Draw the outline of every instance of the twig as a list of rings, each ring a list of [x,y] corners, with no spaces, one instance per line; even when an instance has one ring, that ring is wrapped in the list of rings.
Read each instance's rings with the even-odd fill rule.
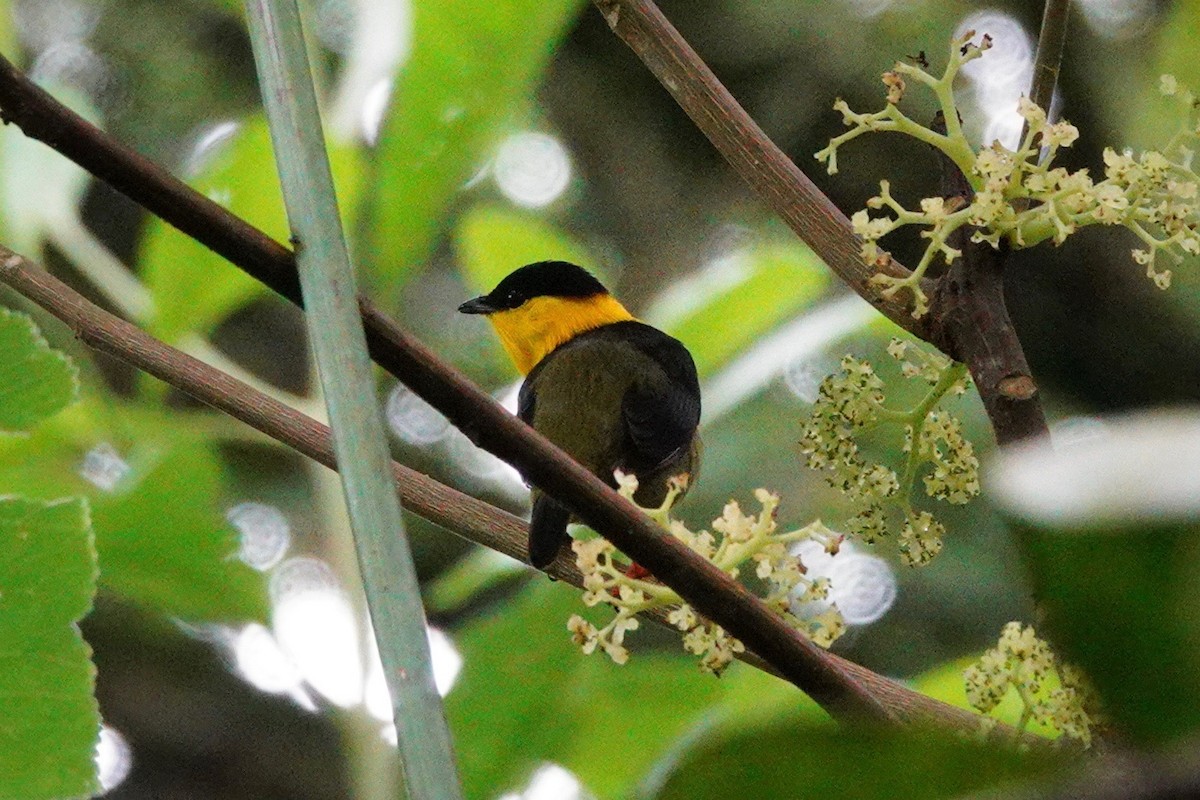
[[[1032,82],[1029,94],[1031,101],[1045,110],[1050,121],[1053,96],[1060,72],[1065,43],[1070,7],[1070,0],[1046,0],[1035,59]],[[1023,131],[1021,140],[1025,139]]]
[[[963,253],[937,281],[930,303],[931,336],[933,343],[951,357],[966,363],[993,427],[998,444],[1004,445],[1043,435],[1048,431],[1035,383],[1007,309],[1003,278],[1008,248],[997,250],[987,243],[971,241],[970,236],[975,229],[965,225],[952,233],[949,244]],[[972,189],[957,164],[938,152],[942,172],[941,189],[944,199],[958,198],[968,204],[972,199]],[[942,123],[939,118],[933,125],[936,131]]]
[[[159,341],[128,322],[105,311],[34,264],[0,245],[0,280],[64,322],[85,345],[119,359],[163,381],[215,409],[244,422],[274,440],[331,469],[337,469],[330,428],[213,367]],[[403,503],[410,511],[474,543],[487,547],[518,560],[527,561],[527,530],[524,522],[508,513],[444,485],[394,461],[391,466]],[[833,654],[823,653],[823,659],[852,678],[898,722],[955,728],[969,732],[978,730],[978,716],[928,697]],[[582,589],[582,577],[571,558],[560,558],[548,568],[546,573]],[[779,672],[749,652],[741,660],[779,676]],[[650,615],[655,621],[674,630],[661,609]]]
[[[962,254],[938,281],[935,293],[931,299],[930,315],[939,321],[934,342],[949,356],[967,364],[994,430],[998,444],[1002,446],[1047,434],[1047,427],[1037,388],[1005,304],[1003,277],[1007,249],[999,251],[986,244],[964,241],[951,244],[962,249]]]
[[[982,243],[970,242],[966,228],[958,230],[954,245],[964,253],[939,280],[931,306],[932,340],[950,356],[967,362],[1000,446],[1043,435],[1048,431],[1037,388],[1006,306],[1003,277],[1008,250],[998,251]],[[1070,0],[1046,0],[1029,98],[1047,112],[1048,118],[1064,50]],[[970,202],[971,189],[958,167],[942,157],[943,197],[959,196]],[[1020,140],[1026,136],[1028,124],[1026,120]]]
[[[968,228],[960,228],[952,245],[963,253],[939,280],[931,304],[931,340],[951,357],[967,362],[1000,446],[1047,434],[1048,430],[1035,383],[1007,309],[1002,278],[1009,251],[970,241]],[[1029,98],[1049,113],[1063,55],[1070,0],[1046,0]],[[970,203],[972,191],[958,167],[942,156],[943,197],[958,196]],[[1026,120],[1020,138],[1024,140],[1029,125]]]

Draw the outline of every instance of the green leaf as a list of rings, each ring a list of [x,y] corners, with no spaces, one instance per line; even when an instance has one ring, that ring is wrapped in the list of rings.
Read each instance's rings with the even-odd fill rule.
[[[1010,781],[1031,779],[1050,771],[1056,763],[1048,752],[1022,755],[1010,749],[968,742],[949,733],[915,730],[893,732],[842,727],[827,729],[777,724],[724,737],[707,737],[699,741],[667,776],[639,796],[661,800],[726,800],[733,797],[762,798],[820,798],[824,800],[890,800],[901,797],[911,800],[955,797]]]
[[[140,443],[130,452],[131,488],[95,502],[95,523],[105,586],[142,603],[190,619],[265,619],[264,580],[236,558],[237,538],[214,504],[220,492],[220,468],[213,450],[201,443],[179,442]]]
[[[77,368],[66,355],[51,348],[28,316],[0,307],[0,430],[12,432],[30,430],[33,425],[65,408],[77,399],[79,389]]]
[[[363,255],[371,260],[371,277],[379,294],[390,297],[409,271],[424,264],[446,223],[446,214],[458,189],[480,166],[485,154],[515,111],[530,104],[534,89],[554,50],[582,5],[578,0],[498,0],[483,4],[466,0],[414,0],[415,40],[411,57],[400,75],[388,116],[381,131],[371,239]]]
[[[718,723],[782,716],[818,724],[828,718],[800,693],[783,682],[743,665],[735,665],[719,680],[700,673],[695,661],[681,653],[677,635],[649,630],[630,633],[631,659],[622,667],[599,655],[584,656],[572,642],[565,624],[570,615],[584,611],[577,589],[537,579],[498,615],[475,622],[455,638],[465,660],[460,679],[447,698],[447,709],[456,737],[461,773],[468,798],[491,798],[507,790],[521,788],[540,764],[554,762],[572,771],[589,791],[601,797],[625,797],[654,764],[667,760],[681,738]],[[655,650],[655,638],[671,651]]]
[[[597,265],[587,249],[554,226],[535,216],[495,206],[481,205],[468,210],[459,221],[455,236],[459,263],[463,267],[469,287],[480,293],[486,293],[517,267],[540,260],[565,260],[595,271]]]
[[[176,341],[186,332],[208,333],[232,312],[270,290],[205,247],[153,216],[141,249],[142,278],[152,291],[155,312],[148,327],[154,335],[167,341]],[[290,234],[276,171],[269,132],[263,115],[255,115],[244,122],[229,141],[218,145],[191,185],[278,241],[286,243]],[[353,219],[361,193],[362,159],[355,147],[330,145],[329,156],[340,200],[343,219]]]
[[[828,286],[831,274],[808,248],[795,243],[774,242],[761,244],[729,257],[715,270],[675,284],[646,314],[650,322],[670,332],[690,348],[701,376],[710,374],[760,337],[812,303]]]
[[[94,756],[101,721],[93,694],[95,670],[76,623],[90,610],[96,586],[96,563],[86,502],[79,498],[46,503],[5,496],[0,499],[0,676],[0,798],[18,800],[90,796],[97,789]]]
[[[1200,525],[1147,524],[1140,530],[1049,531],[1026,524],[1015,524],[1029,574],[1046,618],[1046,628],[1064,658],[1081,666],[1091,677],[1116,725],[1132,740],[1155,744],[1192,735],[1200,728],[1200,689],[1191,677],[1200,666],[1200,555]]]
[[[18,46],[13,17],[12,0],[0,0],[0,52],[6,53],[11,60],[17,51]]]
[[[0,441],[0,488],[41,499],[80,495],[89,498],[102,571],[101,585],[149,608],[191,620],[237,620],[266,618],[265,579],[235,557],[238,545],[235,532],[220,513],[221,472],[217,456],[208,445],[188,432],[178,412],[151,412],[135,406],[121,407],[111,420],[116,430],[101,422],[106,414],[93,402],[85,401],[39,426],[27,439]]]

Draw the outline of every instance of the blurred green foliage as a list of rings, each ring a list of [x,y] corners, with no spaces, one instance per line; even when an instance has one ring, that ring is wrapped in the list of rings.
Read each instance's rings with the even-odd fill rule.
[[[581,2],[414,0],[411,52],[393,72],[376,76],[394,86],[377,142],[350,135],[329,144],[342,210],[365,289],[472,375],[499,391],[516,376],[484,325],[456,316],[453,308],[526,261],[564,257],[593,268],[643,315],[688,343],[709,386],[749,356],[764,338],[837,302],[841,290],[810,251],[774,225],[594,10]],[[598,797],[943,796],[1037,773],[1043,762],[922,736],[907,742],[863,732],[839,732],[790,686],[738,664],[720,682],[701,676],[665,633],[644,632],[626,668],[577,653],[564,626],[579,605],[576,593],[491,562],[452,592],[435,588],[461,547],[442,544],[444,531],[423,531],[418,541],[436,541],[416,555],[439,602],[436,621],[457,643],[466,663],[448,701],[468,793],[482,799],[521,789],[543,762],[561,763]],[[40,317],[45,335],[71,349],[84,367],[84,400],[21,438],[0,438],[0,490],[34,498],[85,497],[92,510],[102,589],[152,614],[196,623],[268,620],[267,580],[236,559],[237,539],[221,510],[248,497],[271,499],[296,526],[295,551],[327,558],[352,584],[337,509],[289,455],[109,362],[69,345],[69,331]],[[113,0],[97,3],[0,2],[0,48],[65,97],[84,97],[106,129],[181,173],[192,185],[283,242],[288,231],[236,0]],[[937,60],[951,32],[976,6],[961,2],[665,2],[661,5],[765,128],[844,210],[858,208],[885,174],[915,197],[937,183],[935,164],[922,149],[886,139],[858,148],[835,179],[819,173],[810,155],[841,129],[830,107],[836,96],[878,99],[880,69],[922,50]],[[128,204],[10,126],[0,134],[0,229],[5,241],[119,307],[122,291],[97,292],[87,254],[110,250],[149,294],[148,328],[188,348],[210,337],[250,375],[308,357],[298,333],[279,326],[279,302],[209,251]],[[1122,244],[1100,240],[1024,255],[1013,264],[1012,301],[1052,418],[1160,398],[1194,400],[1200,367],[1197,280],[1182,273],[1165,297],[1147,289]],[[1004,621],[1033,616],[1013,545],[995,513],[983,502],[945,511],[946,551],[928,569],[900,571],[900,600],[883,621],[851,631],[840,652],[888,674],[914,675],[921,690],[960,705],[962,655],[990,644]],[[883,363],[892,328],[878,324],[792,342],[751,366],[764,376],[704,432],[707,457],[701,480],[679,512],[705,526],[727,499],[766,485],[782,494],[781,524],[845,520],[847,507],[803,462],[796,444],[815,385],[845,351]],[[1200,17],[1192,3],[1167,3],[1120,36],[1100,34],[1086,15],[1076,18],[1062,82],[1063,113],[1085,131],[1073,156],[1096,165],[1103,145],[1137,143],[1155,133],[1150,95],[1162,70],[1200,86],[1192,52]],[[571,190],[542,210],[521,209],[504,197],[488,167],[499,142],[523,128],[556,132],[571,156]],[[212,735],[211,775],[223,775],[239,734],[194,718],[155,728],[136,713],[164,667],[146,656],[139,687],[114,692],[111,710],[166,775]],[[99,21],[59,47],[86,45],[108,72],[97,91],[93,61],[56,71],[34,13],[61,7],[96,11]],[[515,492],[445,442],[396,449],[467,492],[510,499]],[[337,102],[345,63],[361,42],[351,25],[347,52],[313,41],[328,104]],[[107,443],[128,469],[109,490],[79,477],[87,455]],[[992,437],[975,398],[962,413],[982,458]],[[1031,31],[1041,13],[1036,3],[998,5]],[[871,457],[896,461],[900,440],[879,436],[867,443]],[[62,384],[61,369],[35,364],[26,368],[47,391]],[[306,5],[315,16],[347,12],[321,0]],[[41,23],[52,31],[72,31],[70,14]],[[63,231],[81,217],[87,228],[66,243]],[[154,792],[134,774],[130,797]],[[348,762],[371,750],[360,742],[346,748]],[[370,796],[369,780],[340,794]],[[221,128],[229,138],[196,145]],[[25,307],[7,292],[0,303]]]
[[[388,115],[381,132],[372,185],[388,189],[373,198],[376,217],[359,260],[368,267],[374,289],[389,296],[404,280],[425,262],[444,227],[445,214],[460,185],[479,169],[489,145],[495,145],[499,135],[528,105],[532,89],[581,4],[580,0],[498,0],[483,5],[465,0],[420,0],[412,4],[413,24],[417,34],[409,61],[400,74]]]
[[[736,797],[803,797],[860,800],[906,797],[937,798],[961,797],[978,790],[1019,779],[1028,780],[1053,772],[1055,760],[1044,753],[1035,757],[967,741],[950,735],[925,732],[903,735],[849,728],[828,731],[793,725],[777,725],[765,728],[743,731],[707,743],[682,758],[650,796],[660,800],[703,800]]]
[[[668,321],[655,320],[690,348],[701,377],[711,376],[757,340],[810,307],[828,291],[831,274],[811,251],[794,241],[767,241],[749,248],[737,256],[743,260],[737,282],[701,293],[700,298]]]
[[[10,248],[32,256],[38,255],[46,242],[51,241],[63,220],[77,217],[89,179],[88,173],[41,143],[30,139],[14,126],[6,126],[0,133],[0,156],[6,166],[0,178],[0,195],[3,212],[0,216],[0,229]],[[98,114],[89,101],[74,90],[67,88],[56,93],[60,100],[87,119],[96,121]]]
[[[1146,746],[1186,740],[1200,725],[1200,690],[1191,678],[1200,664],[1200,520],[1159,521],[1144,519],[1115,526],[1106,520],[1093,528],[1015,521],[1048,628],[1065,654],[1089,673],[1104,699],[1113,724],[1131,739]]]
[[[93,756],[99,728],[99,716],[93,695],[94,673],[89,650],[75,624],[90,610],[95,589],[96,555],[91,540],[86,501],[76,498],[44,503],[9,496],[0,498],[0,587],[4,587],[0,610],[0,656],[4,677],[0,695],[0,796],[9,800],[40,800],[89,794],[97,788]]]
[[[260,576],[236,558],[238,543],[234,532],[218,510],[223,491],[221,466],[210,444],[165,411],[111,404],[91,397],[39,426],[31,435],[20,440],[0,440],[0,487],[46,501],[65,496],[88,497],[101,565],[101,585],[149,608],[194,621],[262,619],[267,612],[265,587]]]
[[[95,671],[76,623],[90,610],[96,588],[97,556],[86,499],[61,496],[43,503],[18,494],[20,488],[0,476],[0,672],[5,678],[0,684],[0,798],[36,800],[88,794],[96,788],[93,754],[99,727],[99,715],[93,695]],[[0,425],[11,440],[77,400],[79,386],[75,366],[61,353],[50,349],[28,317],[0,308]]]
[[[525,264],[543,260],[563,260],[578,264],[594,272],[602,267],[584,246],[556,227],[534,216],[491,205],[482,205],[467,210],[462,216],[455,233],[456,253],[468,287],[475,294],[487,294],[512,270],[512,264]]]
[[[829,728],[828,717],[782,681],[739,664],[718,682],[700,673],[693,660],[672,653],[636,655],[625,668],[617,669],[602,655],[582,656],[566,631],[565,619],[579,611],[578,593],[574,588],[540,582],[527,587],[498,613],[485,615],[462,629],[457,641],[464,658],[463,675],[448,699],[448,711],[456,739],[465,788],[469,797],[493,797],[498,789],[520,789],[539,765],[552,762],[566,767],[600,797],[624,797],[659,762],[701,731],[753,729],[774,717]]]
[[[79,390],[78,374],[74,364],[62,353],[51,349],[28,316],[0,308],[0,352],[6,356],[0,364],[0,431],[12,433],[29,431],[35,424],[61,410],[77,399]]]
[[[177,342],[184,333],[197,332],[206,336],[232,313],[270,291],[244,273],[232,268],[213,252],[157,218],[151,218],[139,256],[140,272],[156,302],[149,330],[164,341]],[[278,241],[288,240],[287,221],[274,164],[270,137],[264,116],[257,113],[233,129],[228,129],[205,151],[193,156],[203,162],[192,180],[193,186]],[[343,216],[348,225],[355,218],[361,198],[363,164],[361,152],[356,148],[331,144],[329,154]]]

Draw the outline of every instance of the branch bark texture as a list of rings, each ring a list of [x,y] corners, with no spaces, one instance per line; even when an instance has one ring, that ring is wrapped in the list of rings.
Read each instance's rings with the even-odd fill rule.
[[[963,253],[936,281],[929,312],[931,341],[951,357],[966,364],[992,423],[998,443],[1002,446],[1045,434],[1047,427],[1036,385],[1008,311],[1004,294],[1004,267],[1009,254],[1007,246],[996,249],[986,243],[970,241],[974,228],[963,226],[953,233],[949,244]],[[974,195],[969,183],[956,164],[939,152],[942,198],[970,204]],[[943,132],[945,123],[939,119],[934,122],[934,129]]]

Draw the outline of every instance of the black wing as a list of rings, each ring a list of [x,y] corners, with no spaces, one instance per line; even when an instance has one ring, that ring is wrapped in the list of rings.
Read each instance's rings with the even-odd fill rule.
[[[533,388],[533,381],[527,377],[520,387],[518,396],[517,417],[532,427],[536,401],[536,394]]]
[[[643,376],[626,392],[621,406],[629,442],[630,464],[624,465],[636,471],[652,470],[680,455],[690,447],[699,422],[701,409],[698,380],[692,356],[679,341],[660,333],[653,342],[643,343],[641,349],[662,367],[662,372]]]
[[[533,382],[527,377],[519,389],[517,411],[517,417],[528,425],[532,426],[536,402],[536,394],[533,388]],[[521,471],[522,478],[527,485],[531,485],[531,480]]]

